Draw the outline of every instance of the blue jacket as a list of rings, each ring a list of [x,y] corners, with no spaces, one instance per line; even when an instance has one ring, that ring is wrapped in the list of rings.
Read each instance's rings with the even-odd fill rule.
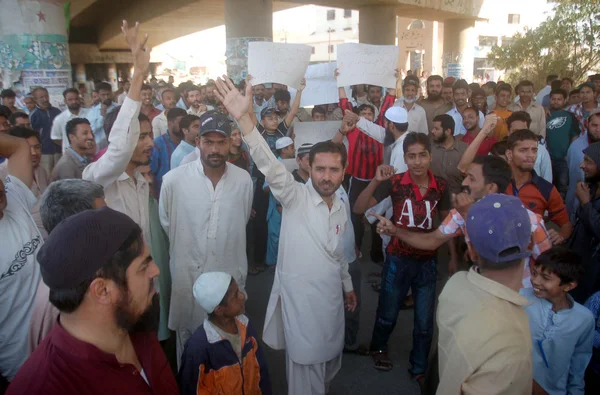
[[[33,111],[30,117],[30,121],[32,128],[36,130],[40,133],[41,141],[41,150],[43,155],[52,154],[59,154],[62,152],[62,148],[53,142],[51,136],[51,131],[54,118],[62,112],[57,108],[50,106],[47,111],[43,110],[38,107]]]

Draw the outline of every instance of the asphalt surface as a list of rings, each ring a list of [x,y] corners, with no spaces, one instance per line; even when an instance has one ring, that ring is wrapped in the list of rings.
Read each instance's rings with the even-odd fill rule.
[[[332,382],[329,395],[365,394],[370,395],[382,394],[391,395],[420,395],[418,383],[413,380],[408,372],[409,356],[412,346],[412,334],[414,309],[400,311],[395,329],[389,341],[389,356],[395,366],[389,373],[375,370],[371,357],[345,353],[343,357],[342,368]],[[362,284],[362,309],[360,315],[360,324],[359,337],[361,344],[369,344],[374,323],[378,294],[372,288],[371,283],[380,279],[368,274],[381,272],[381,267],[370,260],[368,250],[363,247],[363,256],[361,260]],[[258,275],[248,277],[247,288],[249,299],[246,304],[246,313],[261,337],[269,297],[274,277],[274,271],[268,270]],[[285,351],[274,351],[264,344],[261,338],[261,345],[266,357],[273,388],[273,393],[277,395],[287,395],[285,360]],[[436,291],[438,296],[447,277],[447,251],[443,247],[438,254],[438,282]],[[368,232],[363,242],[364,246],[370,246],[370,242]],[[434,336],[434,345],[437,340],[437,332]]]

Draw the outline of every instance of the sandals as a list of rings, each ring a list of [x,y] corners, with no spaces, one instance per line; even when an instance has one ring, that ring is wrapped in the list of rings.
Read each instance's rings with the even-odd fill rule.
[[[372,351],[371,354],[375,363],[374,369],[381,371],[391,371],[393,368],[393,364],[387,355],[385,351],[380,350],[378,351]]]

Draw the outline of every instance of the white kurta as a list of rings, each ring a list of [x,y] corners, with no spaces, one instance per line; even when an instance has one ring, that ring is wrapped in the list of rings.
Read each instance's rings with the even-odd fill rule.
[[[345,207],[335,194],[331,211],[311,184],[306,185],[296,182],[282,163],[275,158],[266,142],[255,128],[252,133],[244,137],[257,167],[264,174],[274,196],[282,205],[285,214],[282,218],[276,273],[267,311],[263,335],[263,341],[273,349],[286,349],[288,356],[296,363],[306,365],[324,363],[338,357],[342,352],[344,344],[344,296],[342,290],[348,292],[353,290],[347,263],[344,258],[344,231],[349,221]]]
[[[246,225],[250,217],[253,193],[253,184],[248,172],[228,163],[224,174],[215,188],[209,178],[205,176],[201,161],[197,160],[172,170],[164,176],[160,195],[159,208],[160,222],[170,239],[170,267],[172,282],[172,288],[168,328],[179,331],[186,330],[191,334],[203,323],[206,314],[194,299],[192,291],[194,282],[201,273],[212,271],[228,272],[240,286],[244,290],[247,274],[246,237]]]

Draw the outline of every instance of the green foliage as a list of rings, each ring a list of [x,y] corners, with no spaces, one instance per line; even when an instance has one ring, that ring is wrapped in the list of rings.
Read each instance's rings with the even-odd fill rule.
[[[527,29],[523,32],[515,35],[512,45],[505,47],[494,46],[489,54],[488,58],[496,68],[509,71],[506,80],[514,86],[516,82],[522,79],[529,79],[538,87],[544,86],[546,75],[556,74],[562,77],[571,77],[577,82],[583,82],[588,71],[600,69],[600,0],[563,0],[556,3],[553,15],[534,29]]]

